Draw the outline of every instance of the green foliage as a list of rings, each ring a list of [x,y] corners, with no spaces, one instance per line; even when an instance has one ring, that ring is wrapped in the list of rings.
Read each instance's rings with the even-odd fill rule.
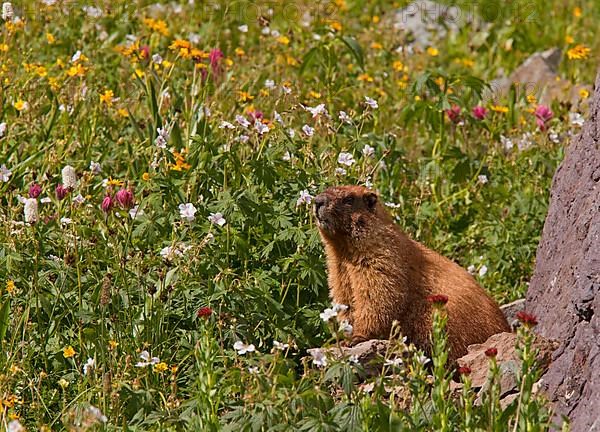
[[[14,2],[14,15],[1,21],[0,64],[1,245],[0,250],[0,425],[16,419],[30,430],[315,430],[471,430],[515,424],[516,430],[544,429],[549,419],[542,400],[532,391],[536,376],[529,336],[522,334],[521,399],[501,412],[495,386],[490,386],[489,403],[479,407],[465,377],[462,394],[449,397],[450,376],[441,315],[435,325],[432,363],[413,348],[400,343],[385,355],[381,374],[365,379],[365,370],[350,359],[313,361],[305,349],[335,341],[318,314],[329,302],[323,252],[308,199],[333,184],[372,184],[400,227],[412,237],[467,267],[500,303],[524,296],[547,207],[550,184],[568,136],[579,131],[568,115],[588,110],[585,91],[574,105],[552,104],[553,116],[541,130],[536,123],[537,94],[491,95],[489,83],[502,70],[511,70],[530,53],[555,44],[568,50],[579,44],[598,49],[592,0],[578,2],[584,13],[578,15],[569,2],[532,2],[541,21],[493,19],[485,25],[476,20],[443,38],[433,33],[430,47],[412,46],[412,36],[392,28],[395,7],[388,2],[339,1],[331,3],[241,2],[192,3],[106,2],[96,8],[68,2]],[[594,58],[563,61],[560,73],[573,85],[592,83]],[[476,118],[471,109],[479,105],[488,109],[484,119]],[[76,183],[70,184],[67,164],[75,169]],[[353,159],[340,163],[340,153],[350,153]],[[541,25],[550,17],[554,26]]]

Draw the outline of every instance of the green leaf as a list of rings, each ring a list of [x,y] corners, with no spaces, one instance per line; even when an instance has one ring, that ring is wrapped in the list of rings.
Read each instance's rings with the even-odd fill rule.
[[[361,69],[364,69],[364,58],[363,51],[359,43],[353,38],[349,36],[342,36],[341,39],[344,44],[348,47],[352,54],[355,58]]]

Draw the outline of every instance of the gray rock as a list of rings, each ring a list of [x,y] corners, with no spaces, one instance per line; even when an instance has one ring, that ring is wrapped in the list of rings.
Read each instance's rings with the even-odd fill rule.
[[[525,299],[521,299],[514,301],[505,305],[500,306],[500,308],[507,320],[509,324],[513,330],[517,328],[519,324],[519,322],[516,316],[518,312],[523,311],[525,306]]]
[[[600,74],[597,75],[595,95],[592,100],[590,116],[583,127],[581,134],[577,136],[566,150],[566,154],[554,177],[550,197],[550,206],[537,253],[536,268],[526,297],[526,309],[536,315],[539,323],[536,329],[542,336],[560,341],[560,346],[554,354],[552,364],[543,377],[541,389],[554,403],[558,414],[567,415],[571,420],[571,431],[600,431],[600,185],[597,173],[600,168]]]

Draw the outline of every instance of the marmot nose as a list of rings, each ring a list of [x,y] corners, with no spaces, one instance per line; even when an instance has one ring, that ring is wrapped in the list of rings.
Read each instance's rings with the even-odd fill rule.
[[[319,209],[321,208],[327,203],[328,199],[324,194],[319,194],[321,195],[316,196],[314,201],[315,209],[315,213],[318,218],[319,214]]]

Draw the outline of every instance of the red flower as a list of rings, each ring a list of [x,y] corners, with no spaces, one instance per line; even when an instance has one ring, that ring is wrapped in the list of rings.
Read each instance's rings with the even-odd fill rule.
[[[29,191],[29,197],[32,198],[36,198],[41,194],[42,190],[41,186],[38,184],[34,184],[30,186]]]
[[[516,315],[517,319],[524,325],[528,327],[533,327],[537,325],[538,323],[537,319],[534,315],[524,311],[519,311]]]
[[[458,368],[458,373],[461,375],[470,375],[471,373],[472,372],[470,367],[466,366],[463,366]]]
[[[435,305],[443,306],[444,305],[448,302],[448,298],[446,295],[440,294],[433,294],[435,295],[430,295],[427,297],[427,301]]]
[[[63,185],[61,184],[58,184],[55,190],[58,200],[61,200],[65,198],[69,191],[70,190]]]
[[[133,207],[134,201],[133,193],[130,190],[123,188],[116,193],[115,198],[115,199],[119,205],[123,208],[129,209],[129,208]]]
[[[472,110],[472,113],[475,118],[479,120],[483,120],[485,118],[487,114],[487,110],[485,107],[478,105],[479,106],[475,106]]]
[[[112,199],[110,195],[106,195],[103,200],[101,204],[101,209],[106,213],[108,213],[112,207],[113,204]]]
[[[539,105],[536,109],[534,113],[538,127],[543,131],[546,129],[546,123],[552,119],[553,113],[549,107],[544,105]]]
[[[213,310],[209,307],[201,307],[197,312],[197,317],[202,318],[206,318],[210,316],[213,312]]]
[[[497,355],[497,348],[493,347],[490,347],[492,348],[488,348],[485,352],[485,355],[490,358],[495,358]]]
[[[450,109],[446,110],[446,113],[448,117],[452,122],[457,123],[458,123],[460,116],[461,112],[461,108],[457,105],[453,105]]]

